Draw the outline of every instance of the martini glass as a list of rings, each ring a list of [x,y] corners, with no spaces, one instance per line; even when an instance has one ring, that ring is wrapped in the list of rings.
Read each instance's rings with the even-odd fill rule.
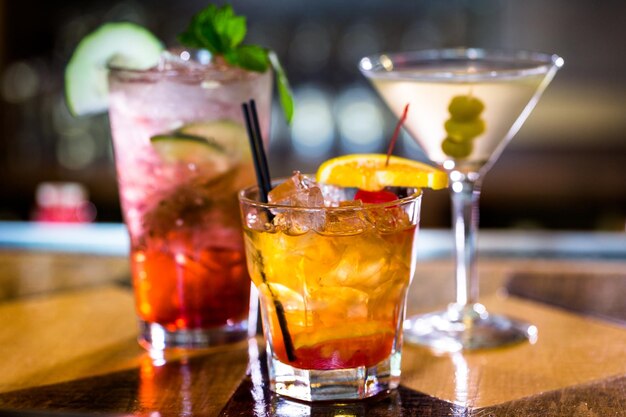
[[[563,59],[556,55],[519,51],[512,52],[469,48],[433,50],[375,55],[363,58],[359,64],[359,69],[369,80],[395,115],[399,117],[408,103],[409,108],[404,125],[430,160],[445,170],[449,175],[452,204],[452,220],[455,243],[456,302],[450,304],[445,310],[408,318],[404,324],[405,338],[410,342],[429,346],[438,350],[453,351],[495,347],[518,342],[536,337],[537,327],[505,316],[490,314],[478,300],[478,277],[476,267],[476,242],[478,226],[479,200],[482,179],[531,112],[545,89],[563,63]]]

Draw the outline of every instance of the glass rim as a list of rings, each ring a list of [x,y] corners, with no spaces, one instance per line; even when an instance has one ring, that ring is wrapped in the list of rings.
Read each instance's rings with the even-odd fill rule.
[[[248,197],[249,193],[258,192],[259,185],[252,185],[242,189],[238,193],[238,198],[240,203],[244,203],[252,206],[265,209],[301,211],[323,211],[334,212],[361,211],[399,206],[401,206],[421,199],[423,192],[422,188],[414,187],[394,187],[392,188],[407,189],[411,194],[396,200],[381,203],[365,204],[361,206],[319,206],[315,207],[301,206],[296,206],[272,203],[265,203]],[[340,188],[341,189],[358,189],[355,187],[346,187],[329,184],[320,184],[323,186]],[[291,177],[284,177],[272,180],[273,184],[282,182]],[[308,177],[315,177],[313,176],[304,174]]]
[[[168,53],[180,56],[186,52],[190,56],[182,60],[195,63],[195,66],[184,70],[177,68],[159,68],[159,64],[148,68],[129,68],[115,63],[115,61],[107,63],[105,67],[110,76],[123,80],[127,77],[129,78],[140,77],[147,77],[151,79],[159,79],[178,78],[194,80],[202,78],[208,81],[218,81],[220,82],[245,80],[259,77],[267,73],[267,71],[263,73],[247,70],[240,69],[239,67],[225,67],[221,69],[215,66],[211,60],[211,55],[209,51],[198,48],[177,47],[164,49],[161,54]],[[244,78],[233,76],[234,70],[245,74]],[[199,61],[197,56],[205,51],[207,55],[199,59],[206,59],[206,62]],[[209,77],[217,74],[220,77]]]
[[[409,78],[430,81],[496,79],[506,77],[520,77],[547,73],[553,70],[560,69],[564,64],[564,59],[558,55],[528,50],[489,49],[485,48],[460,47],[458,48],[428,49],[400,52],[394,52],[374,54],[363,57],[358,64],[359,71],[368,78],[401,78],[405,75],[394,71],[397,63],[409,66],[416,63],[428,63],[436,60],[452,62],[462,60],[469,62],[473,61],[490,60],[495,62],[520,64],[519,68],[495,69],[481,72],[460,74],[450,70],[428,71],[421,74],[411,74]]]

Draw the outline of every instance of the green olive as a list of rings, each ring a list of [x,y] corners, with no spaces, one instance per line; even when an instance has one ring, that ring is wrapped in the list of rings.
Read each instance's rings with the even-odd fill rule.
[[[459,122],[451,118],[446,121],[444,126],[448,136],[458,142],[471,140],[483,133],[485,130],[485,122],[481,119],[465,122]]]
[[[484,105],[480,99],[470,95],[465,95],[463,96],[455,96],[451,101],[448,108],[449,112],[454,120],[461,122],[473,120],[479,116],[484,109]]]
[[[473,146],[471,141],[466,141],[458,142],[448,136],[442,143],[441,147],[444,153],[449,156],[460,159],[468,157],[473,151]]]

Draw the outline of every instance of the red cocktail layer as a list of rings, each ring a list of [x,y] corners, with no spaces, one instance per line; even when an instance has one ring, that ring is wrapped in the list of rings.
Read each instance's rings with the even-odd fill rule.
[[[295,360],[289,360],[282,340],[274,340],[274,353],[280,361],[297,368],[317,370],[331,370],[373,366],[389,357],[393,348],[394,336],[388,332],[381,334],[332,340],[315,345],[296,348],[294,352]]]
[[[168,241],[166,246],[161,239],[155,239],[156,243],[152,246],[150,241],[141,249],[134,249],[131,253],[131,260],[137,309],[139,317],[147,322],[160,324],[169,330],[211,328],[239,322],[247,318],[249,307],[250,279],[247,272],[244,253],[240,250],[210,247],[189,249],[193,246],[189,242],[175,241]],[[173,248],[186,248],[182,250]]]

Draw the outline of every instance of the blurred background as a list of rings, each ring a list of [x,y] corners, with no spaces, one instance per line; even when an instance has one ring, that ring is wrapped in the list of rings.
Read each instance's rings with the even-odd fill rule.
[[[485,179],[481,203],[481,228],[502,228],[625,231],[626,222],[626,47],[625,2],[621,0],[524,0],[315,0],[232,0],[235,11],[248,16],[249,34],[247,41],[271,47],[279,54],[289,75],[296,98],[297,114],[291,129],[284,125],[278,106],[274,112],[269,159],[273,176],[288,175],[293,170],[314,171],[323,160],[347,152],[384,152],[396,121],[355,67],[361,56],[383,51],[462,46],[532,49],[560,54],[566,62],[529,119]],[[168,45],[175,45],[175,35],[185,28],[190,16],[208,3],[204,1],[143,0],[125,1],[66,0],[62,3],[0,0],[0,220],[33,220],[37,195],[42,200],[59,189],[41,185],[50,182],[78,183],[62,189],[65,198],[90,201],[82,221],[121,222],[107,115],[76,119],[69,115],[63,96],[63,70],[78,40],[105,21],[129,20],[146,26]],[[449,227],[448,193],[428,192],[423,203],[423,227]],[[394,153],[416,159],[424,159],[419,149],[404,133]]]

